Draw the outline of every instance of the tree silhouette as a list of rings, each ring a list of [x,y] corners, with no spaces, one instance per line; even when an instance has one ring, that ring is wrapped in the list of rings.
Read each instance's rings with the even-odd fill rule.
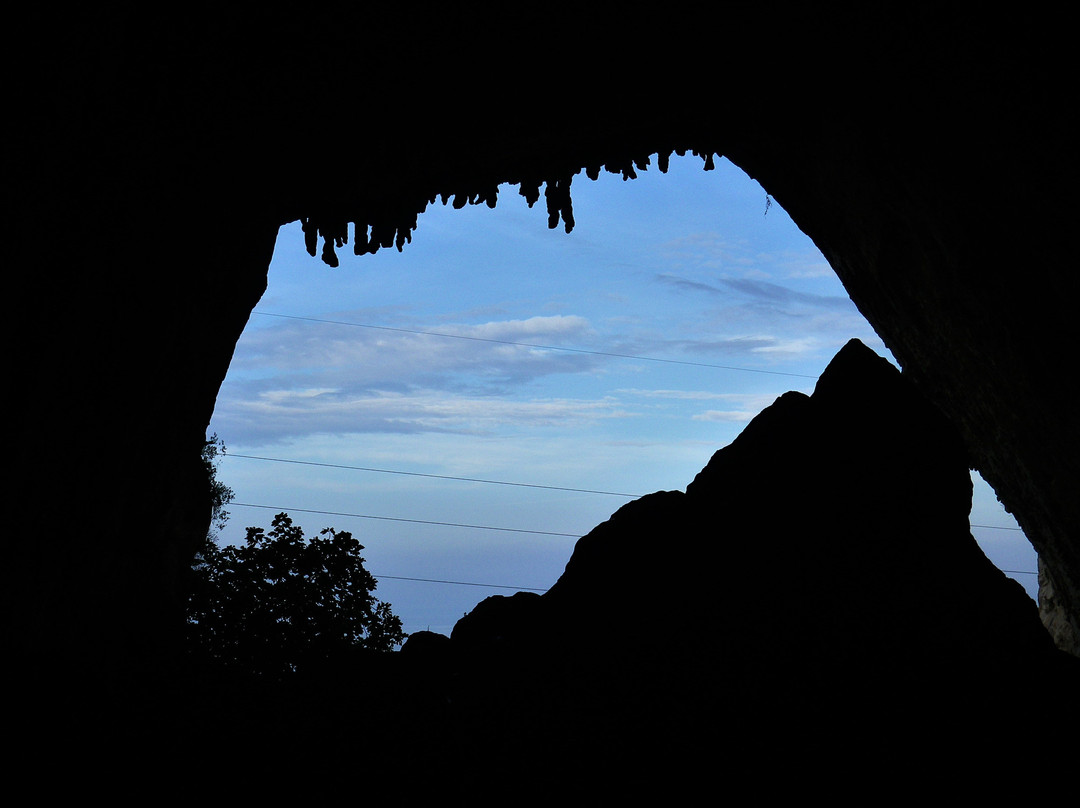
[[[220,457],[226,455],[226,447],[224,441],[214,434],[205,443],[202,454],[202,459],[207,472],[210,487],[211,505],[212,509],[210,529],[208,535],[209,540],[215,540],[218,532],[223,529],[229,518],[229,512],[224,509],[234,498],[234,490],[218,479],[217,474],[217,463]]]
[[[372,596],[378,582],[364,567],[363,546],[348,532],[327,528],[317,537],[306,541],[301,527],[295,526],[286,512],[276,515],[269,531],[249,526],[244,545],[219,547],[210,539],[193,568],[193,586],[189,600],[187,625],[191,652],[222,665],[261,676],[279,678],[350,649],[389,651],[406,639],[400,619],[392,613],[390,605]]]

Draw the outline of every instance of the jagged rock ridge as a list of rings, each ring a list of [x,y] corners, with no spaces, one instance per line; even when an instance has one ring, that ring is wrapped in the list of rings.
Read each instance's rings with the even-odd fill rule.
[[[458,622],[450,638],[422,631],[399,654],[334,660],[281,689],[210,689],[187,701],[195,740],[210,733],[241,765],[278,778],[277,759],[263,750],[308,738],[300,767],[337,777],[360,766],[399,786],[405,800],[454,795],[539,803],[587,794],[671,803],[711,785],[766,787],[774,794],[798,795],[813,787],[844,791],[895,782],[917,790],[941,785],[943,775],[971,789],[990,760],[1046,765],[1056,749],[1034,743],[1080,717],[1077,659],[1055,648],[1024,589],[992,566],[970,536],[967,520],[971,494],[967,455],[953,427],[887,362],[853,340],[830,363],[811,396],[788,392],[763,411],[681,491],[660,491],[625,505],[578,542],[563,575],[547,593],[489,597]]]
[[[1043,10],[864,9],[717,5],[669,31],[679,46],[647,56],[637,46],[643,26],[634,15],[521,9],[528,19],[361,4],[291,15],[216,7],[214,18],[151,9],[21,7],[13,23],[14,115],[7,264],[17,270],[15,298],[49,313],[21,324],[16,363],[16,521],[8,640],[33,726],[51,704],[49,725],[75,735],[99,713],[131,735],[120,714],[139,719],[174,674],[180,577],[198,535],[186,526],[208,516],[197,473],[207,423],[235,343],[262,291],[278,225],[303,219],[337,239],[341,222],[368,223],[371,243],[408,233],[419,207],[442,190],[478,203],[500,182],[520,183],[529,193],[591,165],[617,166],[679,146],[723,154],[754,177],[822,251],[854,300],[908,374],[961,431],[975,463],[1040,553],[1061,646],[1080,654],[1080,464],[1074,390],[1060,376],[1076,331],[1072,196],[1077,167],[1071,109],[1071,28]],[[124,529],[96,514],[124,491]],[[570,48],[569,30],[586,35]]]
[[[548,593],[490,597],[456,625],[450,644],[461,658],[487,661],[473,670],[477,710],[486,710],[484,693],[507,688],[505,676],[535,699],[538,692],[554,693],[543,712],[585,736],[597,730],[578,718],[582,708],[626,732],[672,737],[690,714],[726,726],[718,747],[769,748],[782,736],[807,741],[824,725],[867,733],[874,743],[890,745],[918,726],[938,726],[942,714],[963,714],[961,723],[932,742],[967,743],[1003,735],[1003,712],[1019,709],[1024,721],[1033,720],[1026,690],[1039,676],[1057,699],[1076,666],[1054,647],[1029,596],[987,560],[968,531],[971,488],[967,455],[953,427],[891,365],[854,340],[832,360],[811,396],[788,392],[755,418],[731,445],[720,449],[684,492],[659,492],[629,503],[579,541],[563,575]],[[615,718],[632,706],[644,723],[632,727]],[[536,717],[530,708],[505,696],[499,709],[515,704]]]

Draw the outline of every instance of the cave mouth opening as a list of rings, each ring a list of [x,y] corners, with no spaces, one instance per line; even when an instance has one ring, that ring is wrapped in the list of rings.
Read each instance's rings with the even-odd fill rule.
[[[266,290],[239,342],[209,428],[229,447],[219,475],[237,493],[223,542],[239,542],[247,525],[267,525],[275,512],[287,511],[309,536],[328,526],[351,530],[360,539],[380,593],[413,632],[426,629],[448,634],[456,621],[487,595],[548,588],[561,573],[576,541],[633,496],[685,487],[715,451],[731,441],[750,418],[787,390],[812,391],[816,375],[847,340],[855,336],[887,359],[892,356],[855,307],[821,253],[759,185],[726,158],[706,172],[697,157],[673,159],[667,171],[643,170],[631,181],[610,173],[572,183],[576,228],[570,233],[545,227],[544,214],[521,201],[514,186],[501,186],[498,205],[433,205],[421,215],[414,239],[403,248],[357,257],[342,249],[342,266],[329,268],[307,253],[299,221],[281,228]],[[988,557],[1036,596],[1035,553],[986,484],[975,474],[972,531]]]

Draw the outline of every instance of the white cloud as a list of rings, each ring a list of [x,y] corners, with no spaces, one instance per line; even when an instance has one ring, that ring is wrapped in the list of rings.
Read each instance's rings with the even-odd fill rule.
[[[619,394],[649,398],[655,398],[698,401],[703,400],[713,400],[732,401],[740,403],[745,407],[760,409],[769,404],[775,399],[775,395],[755,393],[750,394],[744,393],[721,392],[694,390],[622,388],[612,392]]]
[[[737,394],[719,393],[706,391],[665,389],[657,389],[653,390],[633,388],[624,388],[612,391],[616,393],[649,398],[684,399],[696,400],[705,399],[723,399],[732,397]]]
[[[648,399],[658,399],[679,402],[692,402],[713,401],[730,402],[732,409],[710,409],[703,412],[688,414],[691,420],[701,422],[719,422],[742,423],[748,422],[765,408],[773,403],[777,396],[770,393],[723,393],[696,390],[640,389],[624,389],[615,392],[625,395]]]
[[[694,421],[717,422],[724,422],[741,423],[748,422],[756,416],[759,411],[743,410],[724,411],[711,410],[691,416]]]
[[[453,395],[442,390],[415,390],[403,392],[384,390],[353,392],[342,390],[277,390],[264,391],[250,399],[229,398],[221,402],[215,415],[215,429],[234,443],[260,444],[314,434],[454,432],[464,434],[489,434],[505,429],[539,429],[553,427],[571,431],[604,419],[630,417],[629,413],[612,398],[593,400],[565,398],[527,399]]]
[[[551,375],[596,372],[605,360],[595,354],[545,349],[542,345],[573,347],[572,343],[590,330],[588,320],[580,316],[562,315],[468,325],[440,325],[438,333],[380,327],[352,326],[341,322],[293,320],[246,334],[239,344],[219,403],[232,399],[250,401],[289,391],[317,389],[337,391],[343,396],[365,396],[373,390],[404,392],[420,389],[444,390],[450,393],[503,394]]]
[[[522,320],[495,321],[479,325],[452,327],[452,332],[462,336],[480,339],[494,339],[521,342],[540,337],[546,338],[572,336],[577,336],[589,332],[589,321],[583,317],[571,315],[556,315],[554,316],[537,316]]]
[[[769,338],[766,344],[759,345],[751,349],[752,353],[792,358],[816,354],[820,348],[819,340],[813,337],[801,337],[781,340]]]

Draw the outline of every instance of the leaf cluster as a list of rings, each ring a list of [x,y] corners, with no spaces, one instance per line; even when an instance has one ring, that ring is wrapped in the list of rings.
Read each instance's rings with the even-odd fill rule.
[[[192,651],[218,663],[262,676],[280,677],[349,649],[389,651],[406,639],[400,619],[392,613],[390,605],[373,597],[378,582],[364,567],[363,546],[348,532],[328,528],[309,541],[286,513],[276,515],[269,532],[259,527],[248,527],[244,545],[219,547],[211,540],[192,571],[194,580],[189,601],[187,628]]]
[[[205,441],[202,453],[202,461],[205,467],[209,483],[212,514],[211,519],[211,537],[215,536],[217,532],[223,529],[229,517],[229,513],[224,508],[234,499],[234,490],[217,478],[217,464],[220,457],[226,455],[226,447],[223,440],[215,434]]]

